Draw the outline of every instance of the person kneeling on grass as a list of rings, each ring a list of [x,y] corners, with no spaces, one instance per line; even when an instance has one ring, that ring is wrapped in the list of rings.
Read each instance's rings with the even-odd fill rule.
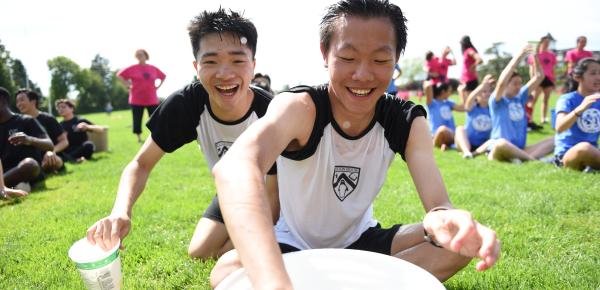
[[[213,168],[219,199],[228,231],[236,249],[220,257],[211,274],[211,286],[215,286],[233,271],[243,264],[255,289],[293,289],[285,269],[281,253],[320,248],[346,248],[376,252],[397,257],[418,265],[444,281],[464,267],[476,256],[481,259],[475,268],[485,271],[494,265],[499,256],[500,244],[492,230],[476,221],[468,211],[455,209],[450,201],[434,159],[432,144],[424,107],[384,94],[391,79],[394,66],[406,44],[406,21],[399,7],[384,0],[343,0],[331,6],[321,22],[320,48],[329,74],[329,83],[313,87],[301,85],[273,99],[265,116],[250,126],[236,141],[228,152]],[[422,222],[383,229],[373,216],[373,202],[381,189],[397,152],[406,161],[426,213]],[[281,215],[274,232],[272,225],[263,179],[264,174],[277,159]]]
[[[26,89],[22,89],[16,92],[16,103],[17,107],[21,113],[28,115],[36,119],[44,128],[48,134],[54,145],[53,150],[44,152],[42,162],[42,169],[46,172],[55,172],[64,168],[64,164],[63,160],[59,155],[59,153],[66,149],[69,145],[66,131],[63,128],[53,116],[44,112],[40,112],[38,108],[41,98],[36,92]]]
[[[583,170],[589,167],[596,170],[600,169],[600,151],[598,147],[598,139],[600,135],[600,59],[586,58],[579,61],[571,75],[578,84],[576,90],[560,97],[557,102],[556,109],[556,131],[555,140],[556,144],[555,151],[555,161],[557,165],[577,170]]]
[[[19,186],[27,191],[31,190],[29,183],[38,181],[44,178],[40,169],[40,165],[42,161],[42,152],[54,149],[51,141],[48,137],[41,125],[34,119],[26,115],[16,114],[11,111],[8,104],[10,96],[8,91],[0,86],[0,156],[3,167],[6,171],[3,175],[6,186],[10,187]]]
[[[133,207],[145,186],[150,173],[166,152],[173,152],[195,139],[199,144],[210,170],[220,158],[227,154],[229,148],[243,131],[265,114],[273,95],[258,87],[250,85],[254,74],[257,34],[254,24],[236,12],[220,9],[214,12],[204,11],[192,20],[188,28],[194,57],[193,62],[198,81],[194,82],[175,92],[160,105],[147,124],[151,134],[135,157],[123,171],[112,213],[98,221],[87,230],[87,239],[105,249],[109,249],[129,234]],[[217,258],[233,248],[224,222],[216,195],[199,220],[188,248],[188,256],[203,259]],[[272,210],[269,221],[272,227],[279,216],[276,167],[274,167],[260,179],[266,186]],[[238,174],[236,169],[230,174]]]
[[[488,148],[489,152],[488,156],[488,160],[509,161],[517,162],[535,160],[543,157],[551,153],[554,147],[554,142],[553,137],[547,138],[536,144],[526,147],[527,129],[527,122],[524,109],[529,97],[529,92],[538,88],[544,78],[543,72],[537,54],[529,44],[513,57],[500,76],[496,87],[489,100],[489,104],[492,121],[492,127],[491,138],[493,143]],[[517,66],[528,53],[535,53],[534,59],[535,71],[529,82],[522,87],[522,77],[515,71]]]
[[[448,99],[452,92],[452,88],[449,84],[440,82],[434,84],[433,82],[428,82],[425,84],[426,102],[429,114],[429,122],[434,146],[439,148],[443,151],[447,150],[453,143],[454,145],[455,124],[452,111],[464,111],[462,103],[460,105]]]
[[[483,82],[473,91],[469,94],[463,109],[467,112],[466,125],[456,127],[455,141],[458,150],[462,151],[464,158],[469,159],[480,154],[485,153],[490,143],[490,137],[492,126],[488,102],[492,90],[492,86],[495,81],[492,76],[488,74],[484,78]]]
[[[60,155],[67,161],[79,163],[83,161],[91,159],[93,153],[95,149],[94,143],[88,140],[88,136],[86,132],[90,131],[95,132],[101,132],[105,130],[102,126],[95,125],[91,122],[74,114],[75,106],[73,102],[67,99],[60,99],[55,102],[57,111],[64,119],[59,123],[67,133],[68,146]]]

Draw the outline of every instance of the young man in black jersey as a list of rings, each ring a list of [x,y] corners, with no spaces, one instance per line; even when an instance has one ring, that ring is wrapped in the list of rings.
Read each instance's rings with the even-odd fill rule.
[[[38,107],[41,100],[40,96],[35,92],[28,89],[22,89],[16,92],[16,103],[17,107],[22,114],[28,115],[34,118],[43,126],[55,147],[51,150],[44,153],[41,165],[43,170],[47,172],[59,171],[63,166],[64,163],[59,153],[66,149],[69,145],[66,132],[55,118],[51,115],[47,113],[39,111]]]
[[[64,119],[59,123],[67,134],[68,145],[60,154],[65,160],[78,163],[91,159],[95,148],[94,142],[88,140],[87,132],[101,132],[105,130],[104,127],[94,124],[88,120],[79,116],[74,114],[75,105],[70,99],[59,99],[54,103],[58,112]]]
[[[248,126],[259,118],[263,116],[272,97],[268,92],[250,85],[254,73],[257,33],[253,24],[236,12],[220,9],[213,12],[204,11],[193,19],[188,27],[194,58],[193,63],[199,82],[194,82],[175,92],[160,105],[147,124],[151,134],[136,156],[123,171],[115,203],[111,215],[101,219],[88,229],[88,240],[108,249],[127,236],[131,227],[132,207],[142,192],[152,169],[165,153],[169,153],[194,140],[198,141],[210,169],[225,154],[231,145]],[[205,259],[218,257],[233,248],[229,238],[215,197],[198,223],[188,249],[189,256]],[[278,216],[277,188],[276,175],[270,171],[263,180],[268,190],[272,211],[270,219],[271,227]]]
[[[6,89],[0,87],[0,157],[4,172],[4,184],[8,187],[13,187],[21,183],[25,184],[24,188],[29,188],[28,183],[36,180],[40,178],[40,164],[42,160],[42,151],[52,150],[53,146],[45,131],[37,121],[29,116],[13,113],[9,107],[9,101],[10,95]]]
[[[211,274],[211,284],[215,286],[232,271],[243,264],[255,289],[291,289],[292,285],[284,267],[281,253],[314,248],[347,248],[379,252],[412,262],[444,281],[468,264],[473,257],[481,258],[475,267],[480,271],[492,267],[498,257],[500,246],[493,231],[474,220],[468,212],[454,208],[449,199],[433,155],[431,139],[423,107],[384,94],[392,76],[394,66],[406,44],[405,19],[399,7],[384,0],[343,0],[331,6],[321,23],[321,51],[330,76],[328,84],[315,87],[298,87],[273,99],[266,115],[242,134],[226,155],[213,169],[219,198],[231,238],[237,249],[221,257]],[[372,203],[383,185],[387,171],[397,153],[405,160],[426,212],[422,222],[383,229],[372,216]],[[261,177],[277,159],[281,215],[273,232]]]

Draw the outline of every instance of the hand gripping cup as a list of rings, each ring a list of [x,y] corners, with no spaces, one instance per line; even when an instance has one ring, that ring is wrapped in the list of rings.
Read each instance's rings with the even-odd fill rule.
[[[120,242],[114,247],[108,251],[104,251],[99,246],[90,244],[85,237],[72,245],[68,252],[70,258],[76,265],[88,290],[116,290],[121,289],[122,283],[121,263],[119,256],[119,250]]]

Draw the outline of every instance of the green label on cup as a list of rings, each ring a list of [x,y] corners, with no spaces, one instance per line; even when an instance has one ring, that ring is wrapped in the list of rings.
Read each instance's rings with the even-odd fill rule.
[[[100,268],[105,266],[113,262],[118,256],[119,251],[117,250],[106,258],[99,261],[87,263],[76,263],[76,267],[79,269],[86,270],[92,270]]]

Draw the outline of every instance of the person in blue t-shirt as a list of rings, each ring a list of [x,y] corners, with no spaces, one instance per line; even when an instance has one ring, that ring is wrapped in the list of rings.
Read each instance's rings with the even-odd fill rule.
[[[396,63],[394,66],[394,70],[393,74],[392,79],[386,91],[387,93],[392,95],[394,96],[396,95],[398,91],[396,86],[395,84],[395,80],[399,78],[401,76],[402,72],[401,68],[400,68],[399,64]]]
[[[498,83],[489,101],[490,110],[492,121],[492,127],[491,138],[493,142],[488,149],[489,149],[488,159],[502,161],[512,161],[516,160],[525,161],[535,160],[551,153],[554,147],[554,142],[552,137],[547,138],[536,144],[526,147],[527,127],[527,121],[524,108],[529,96],[529,92],[534,90],[539,87],[544,77],[537,53],[529,44],[519,52],[521,53],[514,56],[499,77]],[[534,53],[534,62],[535,68],[533,76],[528,83],[521,87],[522,83],[522,77],[515,71],[518,65],[526,55]]]
[[[459,111],[464,111],[463,104],[457,104],[453,101],[448,99],[448,98],[452,92],[452,87],[445,83],[438,83],[434,84],[430,81],[425,82],[426,103],[429,114],[428,118],[434,145],[444,151],[454,143],[455,124],[452,112],[452,110]]]
[[[600,151],[598,147],[598,141],[600,134],[600,59],[586,58],[579,61],[572,73],[572,78],[579,83],[576,90],[561,96],[557,102],[556,113],[555,158],[555,164],[577,170],[583,170],[587,167],[594,169],[600,169]]]
[[[489,74],[484,77],[483,82],[473,91],[469,95],[464,105],[464,109],[467,113],[467,117],[465,122],[465,126],[457,126],[455,134],[455,141],[458,150],[462,151],[464,158],[469,159],[480,154],[485,153],[491,142],[490,137],[492,126],[492,122],[490,114],[488,102],[492,89],[495,79]]]

